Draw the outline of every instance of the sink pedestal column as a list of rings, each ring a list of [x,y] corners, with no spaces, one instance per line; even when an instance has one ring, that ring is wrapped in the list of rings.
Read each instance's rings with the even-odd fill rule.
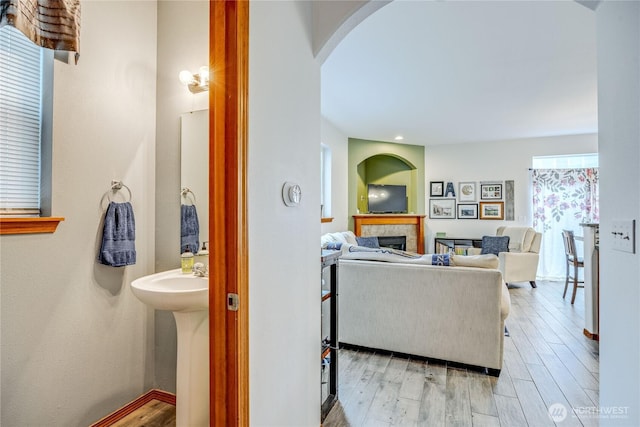
[[[176,321],[177,331],[177,372],[176,395],[176,427],[209,427],[209,326],[207,310],[186,312],[173,312]]]
[[[176,408],[176,427],[209,427],[209,361],[208,278],[182,273],[180,268],[142,277],[131,282],[131,290],[140,301],[157,310],[165,310],[173,312],[177,327]]]

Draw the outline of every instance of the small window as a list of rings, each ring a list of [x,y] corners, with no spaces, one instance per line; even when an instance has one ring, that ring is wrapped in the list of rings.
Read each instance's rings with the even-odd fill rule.
[[[558,155],[556,156],[534,156],[532,159],[532,169],[569,169],[592,168],[598,168],[599,158],[597,153],[588,153],[586,154]]]
[[[321,157],[320,161],[321,173],[321,217],[326,218],[331,217],[331,150],[326,144],[321,144]]]
[[[6,25],[0,28],[0,217],[30,217],[50,214],[50,181],[52,95],[50,97],[52,86],[53,53],[34,44],[12,26]]]

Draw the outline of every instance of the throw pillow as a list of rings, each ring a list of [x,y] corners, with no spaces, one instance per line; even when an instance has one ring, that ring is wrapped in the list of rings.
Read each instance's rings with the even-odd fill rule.
[[[481,254],[491,254],[498,255],[499,252],[509,252],[509,236],[483,236],[482,241],[482,247]]]
[[[358,246],[361,246],[371,248],[380,248],[378,238],[374,236],[372,237],[356,237],[356,241]]]
[[[451,259],[451,255],[449,254],[430,254],[424,256],[427,260],[431,259],[431,265],[444,266],[452,266]]]

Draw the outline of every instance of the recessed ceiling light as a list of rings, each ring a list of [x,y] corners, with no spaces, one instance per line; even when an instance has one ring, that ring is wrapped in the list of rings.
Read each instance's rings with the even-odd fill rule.
[[[399,135],[394,138],[396,141],[400,141],[404,139],[405,138],[401,135]]]

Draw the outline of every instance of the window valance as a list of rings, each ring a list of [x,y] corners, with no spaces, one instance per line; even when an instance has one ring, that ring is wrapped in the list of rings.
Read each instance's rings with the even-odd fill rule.
[[[49,49],[75,52],[76,64],[79,57],[80,13],[80,0],[1,0],[0,15],[0,27],[7,25],[14,26],[36,44]]]

